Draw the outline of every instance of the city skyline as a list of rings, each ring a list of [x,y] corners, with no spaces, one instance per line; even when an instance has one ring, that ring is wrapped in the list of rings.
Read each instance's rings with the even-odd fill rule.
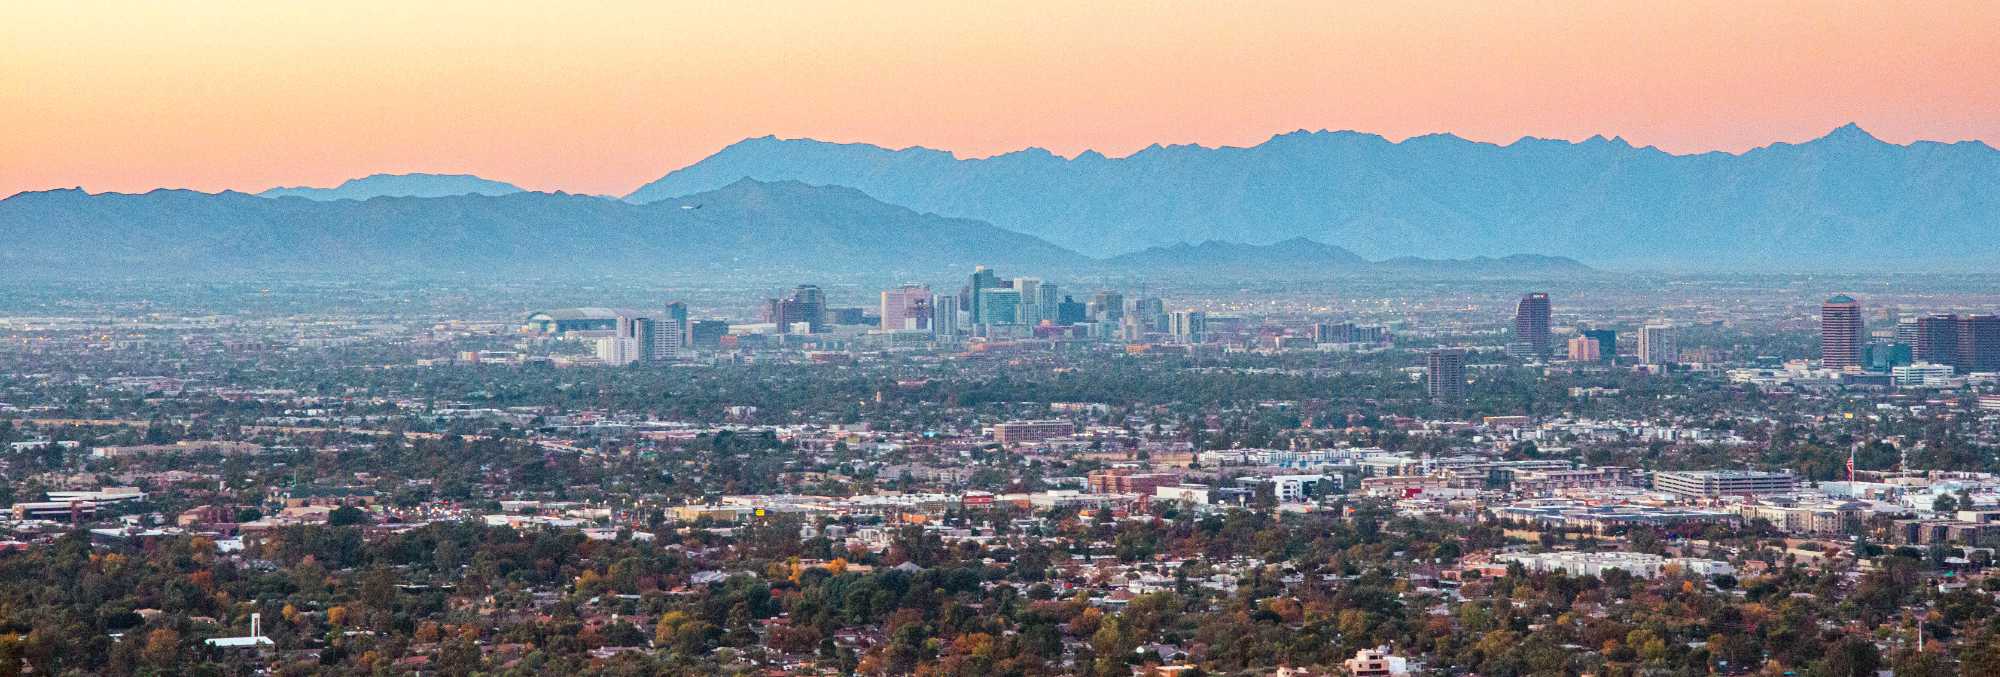
[[[235,674],[1492,677],[1559,675],[2000,676],[2000,148],[2000,4],[1971,2],[1553,3],[1441,0],[1406,3],[693,3],[120,3],[0,5],[0,406],[0,669],[39,675]]]

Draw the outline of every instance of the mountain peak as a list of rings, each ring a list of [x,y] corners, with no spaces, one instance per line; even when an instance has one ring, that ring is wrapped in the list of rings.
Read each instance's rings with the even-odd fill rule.
[[[1856,123],[1850,122],[1836,128],[1820,138],[1821,141],[1849,142],[1859,142],[1880,143],[1879,139],[1861,127]]]
[[[346,180],[334,188],[302,187],[277,187],[255,194],[265,198],[299,197],[319,201],[344,200],[366,200],[378,197],[443,197],[463,195],[495,196],[523,192],[521,188],[508,183],[491,180],[468,174],[409,173],[378,173]]]

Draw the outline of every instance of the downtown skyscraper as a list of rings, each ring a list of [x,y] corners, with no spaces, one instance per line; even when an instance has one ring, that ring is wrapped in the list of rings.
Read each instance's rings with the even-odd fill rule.
[[[1851,296],[1841,294],[1829,298],[1821,306],[1821,338],[1822,368],[1840,370],[1859,367],[1863,366],[1862,351],[1866,341],[1865,328],[1860,303]]]
[[[1519,300],[1514,318],[1514,340],[1509,346],[1510,352],[1518,356],[1531,356],[1538,359],[1547,357],[1551,348],[1551,308],[1549,296],[1541,291],[1525,295]]]

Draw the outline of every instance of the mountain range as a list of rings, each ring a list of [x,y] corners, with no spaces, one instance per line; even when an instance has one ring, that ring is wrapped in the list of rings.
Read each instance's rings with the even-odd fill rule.
[[[740,180],[711,191],[640,205],[603,197],[525,192],[497,196],[469,195],[430,198],[384,197],[362,200],[269,199],[232,191],[214,194],[164,189],[141,194],[90,194],[74,189],[22,193],[0,201],[0,232],[9,234],[10,246],[0,249],[0,268],[19,276],[79,273],[238,275],[311,273],[362,274],[492,273],[557,275],[766,272],[806,275],[814,272],[968,270],[975,264],[1071,268],[1089,264],[1087,258],[1040,240],[972,220],[928,215],[878,201],[850,188]]]
[[[377,197],[445,197],[463,195],[478,195],[495,196],[523,192],[520,188],[511,184],[463,174],[439,174],[411,173],[407,174],[378,174],[348,180],[334,188],[298,187],[279,187],[266,190],[256,195],[267,198],[298,197],[319,201],[346,200],[366,200]]]
[[[1088,151],[1070,159],[1036,148],[985,158],[965,160],[945,151],[766,137],[744,140],[637,189],[624,199],[640,204],[711,189],[745,177],[855,187],[879,199],[923,211],[982,220],[1098,257],[1183,242],[1275,242],[1304,236],[1370,257],[1471,257],[1519,253],[1584,256],[1590,261],[1678,267],[1758,269],[1890,263],[1904,268],[1988,264],[2000,249],[2000,152],[1982,142],[1889,144],[1850,124],[1806,143],[1776,143],[1745,152],[1678,155],[1599,136],[1580,142],[1526,138],[1502,146],[1440,133],[1393,142],[1377,135],[1347,131],[1283,133],[1252,147],[1153,146],[1119,159]]]
[[[976,220],[925,214],[877,200],[853,188],[740,179],[713,190],[641,204],[594,196],[540,193],[320,200],[159,189],[143,194],[89,193],[76,189],[21,193],[0,201],[0,233],[10,234],[10,246],[0,250],[0,274],[19,277],[100,275],[234,277],[305,274],[336,275],[716,275],[809,279],[821,275],[864,275],[897,279],[954,278],[981,264],[1045,274],[1086,275],[1195,275],[1217,279],[1395,274],[1566,275],[1592,272],[1574,261],[1533,259],[1370,262],[1344,249],[1301,238],[1265,245],[1213,242],[1152,248],[1109,259],[1093,259],[1043,240]]]

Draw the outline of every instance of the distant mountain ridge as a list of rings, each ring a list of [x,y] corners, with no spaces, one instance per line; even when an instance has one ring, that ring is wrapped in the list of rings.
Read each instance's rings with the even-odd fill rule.
[[[1849,124],[1808,143],[1776,143],[1746,152],[1676,155],[1599,136],[1580,142],[1525,138],[1503,146],[1443,134],[1396,141],[1358,132],[1293,132],[1250,147],[1154,146],[1115,160],[1090,151],[1069,160],[1036,148],[980,159],[960,159],[947,151],[761,137],[745,140],[635,190],[625,199],[641,203],[706,189],[745,177],[853,186],[880,199],[922,211],[980,219],[1099,257],[1179,242],[1268,242],[1303,236],[1371,257],[1464,257],[1507,254],[1585,255],[1592,261],[1766,269],[1784,263],[1979,262],[2000,254],[2000,153],[1981,142],[1888,144]]]
[[[157,190],[143,194],[87,194],[80,190],[30,191],[0,201],[0,231],[11,243],[0,251],[0,268],[21,275],[180,273],[237,276],[302,273],[366,274],[459,271],[486,274],[630,274],[764,272],[819,272],[967,270],[979,262],[1016,267],[1079,267],[1089,259],[1043,241],[976,221],[928,215],[877,201],[854,189],[744,180],[701,194],[643,205],[597,197],[526,192],[503,195],[322,201],[264,198],[237,192],[211,194],[180,190]]]
[[[1300,237],[1266,245],[1258,245],[1210,240],[1198,244],[1180,243],[1154,247],[1109,258],[1104,263],[1111,267],[1169,269],[1232,267],[1274,269],[1318,268],[1348,269],[1369,264],[1367,260],[1345,249]]]
[[[463,195],[497,196],[523,192],[521,188],[507,183],[464,174],[444,174],[411,173],[407,174],[376,174],[365,177],[347,180],[335,188],[299,187],[276,187],[256,194],[260,197],[272,198],[285,197],[300,197],[317,201],[348,200],[365,200],[377,197],[445,197]]]
[[[77,189],[21,193],[0,201],[1,277],[152,276],[254,277],[301,274],[355,275],[424,274],[661,276],[678,274],[775,276],[870,275],[914,279],[955,279],[980,263],[1052,275],[1200,275],[1212,279],[1328,276],[1419,270],[1406,264],[1372,264],[1348,251],[1302,238],[1266,245],[1215,242],[1155,248],[1105,260],[1092,259],[1042,240],[973,220],[922,214],[844,187],[742,179],[712,191],[642,205],[593,196],[522,192],[496,196],[378,197],[365,200],[268,199],[234,191],[213,194],[163,189],[141,194],[90,194]],[[1421,274],[1539,274],[1577,271],[1502,263],[1427,262]]]

